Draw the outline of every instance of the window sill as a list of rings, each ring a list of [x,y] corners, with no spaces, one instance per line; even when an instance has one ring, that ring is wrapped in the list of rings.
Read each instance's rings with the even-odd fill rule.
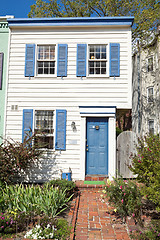
[[[109,78],[109,75],[89,75],[85,78]]]
[[[36,75],[35,78],[57,78],[57,76],[55,75],[47,74],[45,75],[41,74],[43,75]]]

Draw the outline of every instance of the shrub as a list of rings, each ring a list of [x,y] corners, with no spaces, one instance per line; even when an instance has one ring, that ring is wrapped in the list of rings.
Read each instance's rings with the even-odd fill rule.
[[[15,211],[9,211],[0,214],[0,235],[15,233],[21,232],[22,231],[26,229],[27,223],[29,223],[29,221],[30,217],[24,212],[20,212],[16,209]]]
[[[73,194],[75,190],[76,186],[76,185],[73,181],[69,181],[65,179],[55,179],[57,180],[52,180],[47,183],[43,184],[46,185],[44,184],[49,184],[49,186],[57,187],[58,188],[63,191],[66,191],[66,195],[69,196]]]
[[[147,240],[153,240],[160,239],[160,220],[156,219],[158,220],[152,220],[150,226],[144,231],[143,232],[138,230],[130,234],[131,239],[144,240],[144,239]]]
[[[131,156],[132,160],[132,166],[130,166],[130,170],[135,174],[137,174],[137,180],[142,183],[144,184],[142,188],[142,193],[150,200],[154,202],[157,206],[157,209],[159,212],[160,208],[160,157],[160,139],[159,135],[155,136],[151,135],[153,136],[148,136],[144,138],[140,138],[138,139],[137,152],[138,153],[133,156]]]
[[[141,224],[141,215],[142,201],[140,192],[135,182],[133,181],[125,181],[122,178],[118,179],[114,179],[114,181],[113,182],[107,181],[107,184],[105,188],[106,195],[110,204],[116,209],[114,211],[118,213],[120,215],[124,222],[126,221],[126,217],[128,216],[132,216],[137,221]]]
[[[34,140],[34,136],[32,136],[28,138],[27,137],[25,138],[23,143],[17,141],[5,140],[0,146],[0,180],[4,182],[11,182],[14,176],[16,176],[21,173],[24,172],[39,159],[43,151],[37,148],[39,147],[34,144],[33,147],[30,142]]]

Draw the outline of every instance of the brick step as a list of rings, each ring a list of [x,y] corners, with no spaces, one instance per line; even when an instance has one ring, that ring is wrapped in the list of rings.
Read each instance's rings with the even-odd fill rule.
[[[103,181],[103,180],[108,178],[108,176],[106,175],[86,175],[85,178],[86,181]]]

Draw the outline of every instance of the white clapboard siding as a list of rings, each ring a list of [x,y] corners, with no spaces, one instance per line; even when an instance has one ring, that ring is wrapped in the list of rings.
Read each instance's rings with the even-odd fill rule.
[[[40,169],[33,169],[32,176],[28,177],[31,181],[36,179],[38,181],[52,179],[56,177],[60,177],[60,170],[67,171],[69,167],[72,169],[72,176],[75,180],[81,178],[80,168],[81,138],[81,127],[79,110],[79,106],[117,106],[117,108],[131,108],[131,56],[130,39],[131,33],[129,28],[123,26],[118,28],[104,27],[87,27],[57,28],[19,29],[11,29],[11,33],[8,83],[7,104],[6,129],[6,136],[18,141],[22,141],[22,129],[23,109],[39,109],[46,110],[67,109],[66,138],[66,151],[53,151],[42,159]],[[106,77],[88,76],[81,78],[76,76],[77,44],[108,44],[111,43],[120,43],[120,77]],[[33,44],[37,45],[50,44],[56,45],[61,44],[68,44],[67,77],[60,78],[55,76],[36,76],[36,63],[35,66],[35,77],[24,77],[25,63],[25,48],[26,44]],[[11,110],[11,105],[18,105],[18,111]],[[71,127],[73,120],[76,124],[76,131],[74,132]],[[57,73],[57,46],[56,48],[55,68]],[[108,46],[107,51],[110,51]]]

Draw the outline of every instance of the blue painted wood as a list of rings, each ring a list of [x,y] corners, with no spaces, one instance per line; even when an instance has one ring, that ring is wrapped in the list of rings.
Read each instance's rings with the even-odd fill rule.
[[[85,44],[77,44],[77,68],[76,75],[80,77],[82,77],[86,76],[86,65],[87,49],[87,45]]]
[[[127,25],[132,26],[134,19],[134,17],[132,16],[124,17],[126,16],[123,16],[119,17],[77,17],[57,18],[16,18],[10,19],[12,18],[7,19],[9,27],[10,26],[81,26],[106,25]]]
[[[119,77],[120,75],[120,44],[118,43],[110,43],[110,67],[109,65],[110,71],[110,76],[113,77]]]
[[[66,115],[67,111],[65,110],[56,110],[56,128],[55,145],[55,149],[58,150],[66,150]]]
[[[35,60],[35,44],[26,44],[25,60],[25,76],[28,77],[32,77],[34,76]]]
[[[23,119],[22,134],[22,141],[23,143],[26,136],[29,137],[32,135],[33,125],[33,109],[24,109],[23,112]]]
[[[107,175],[108,173],[108,119],[106,118],[98,118],[94,117],[96,118],[87,118],[87,136],[86,149],[88,149],[88,151],[86,151],[86,174],[94,174]],[[100,127],[97,131],[96,126]]]
[[[67,76],[67,61],[68,45],[66,44],[58,44],[58,53],[57,68],[57,76],[62,77]]]

